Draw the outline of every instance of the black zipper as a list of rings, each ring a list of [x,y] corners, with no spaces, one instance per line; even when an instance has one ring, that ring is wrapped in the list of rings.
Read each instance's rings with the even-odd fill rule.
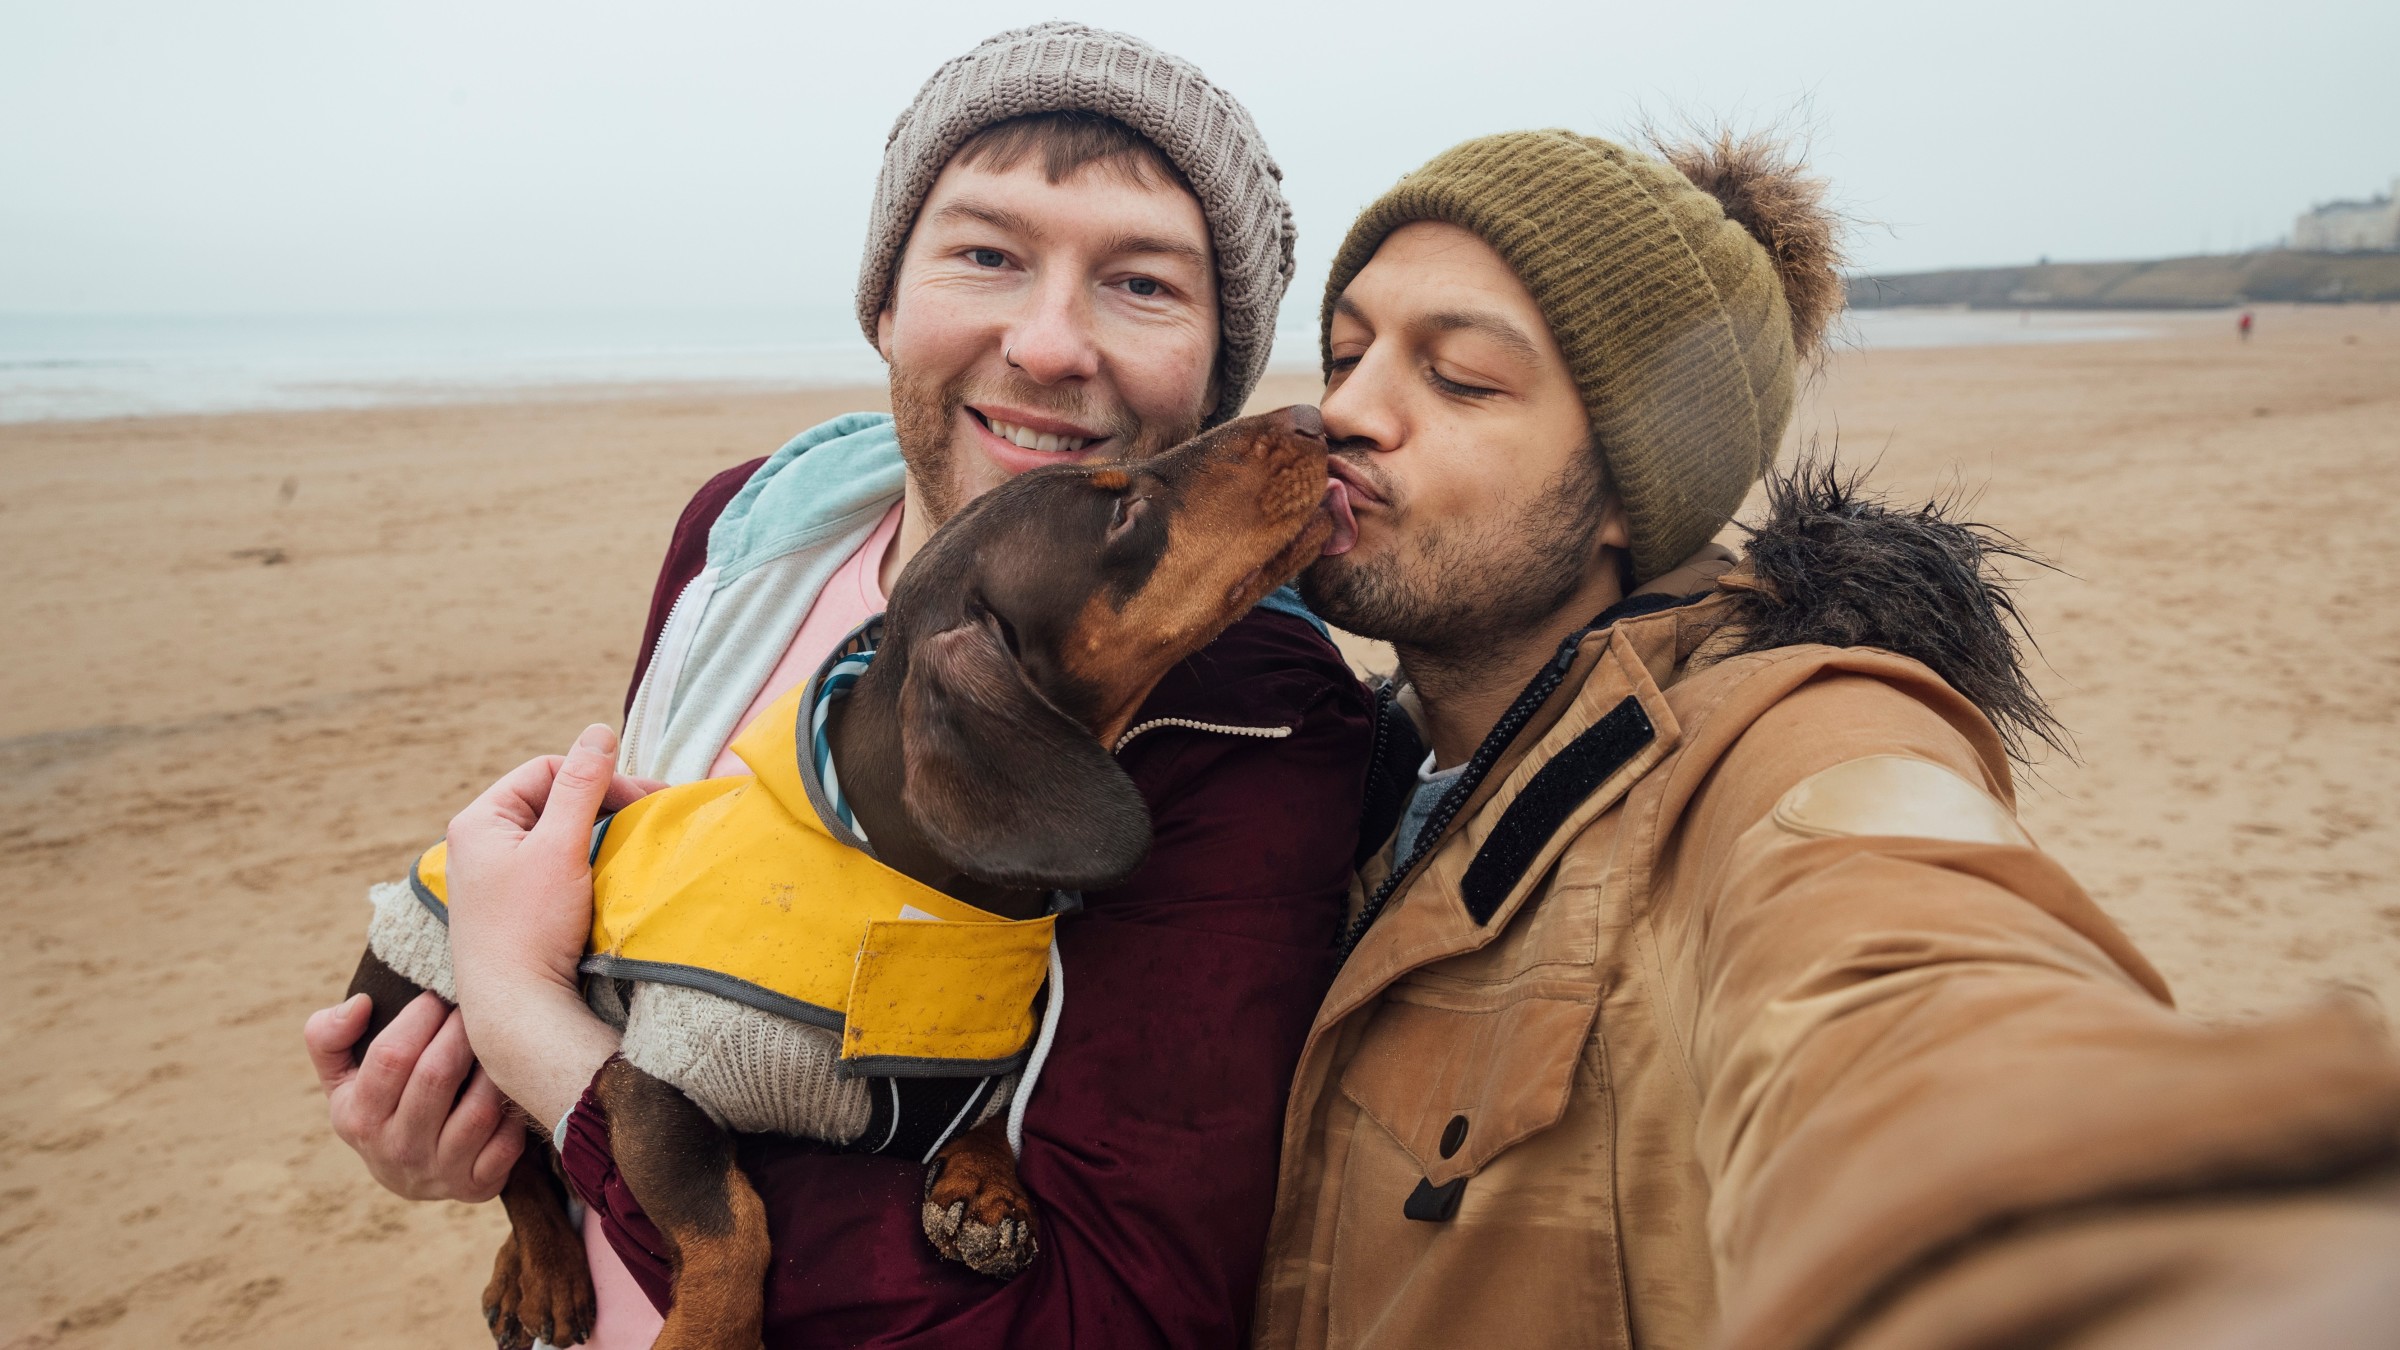
[[[1394,795],[1398,802],[1390,807],[1395,825],[1406,804],[1406,782],[1398,781],[1388,759],[1394,752],[1394,718],[1406,715],[1396,708],[1397,679],[1385,678],[1374,686],[1371,719],[1373,729],[1358,834],[1352,862],[1353,870],[1360,869],[1391,838],[1383,816]]]
[[[1538,671],[1482,742],[1457,780],[1435,805],[1408,856],[1373,893],[1344,934],[1338,948],[1338,963],[1345,963],[1388,902],[1433,848],[1461,808],[1528,722],[1557,689],[1573,665],[1584,641],[1621,620],[1697,603],[1713,592],[1705,590],[1685,596],[1639,595],[1625,597],[1561,641],[1551,661]],[[1376,747],[1380,755],[1386,733],[1385,724],[1378,716]],[[1387,699],[1396,689],[1396,684],[1386,687]]]
[[[1344,964],[1388,902],[1430,852],[1459,811],[1526,724],[1556,690],[1573,664],[1583,640],[1614,618],[1614,608],[1593,624],[1564,638],[1552,660],[1537,673],[1481,743],[1463,771],[1435,805],[1406,858],[1378,886],[1344,934],[1337,950],[1337,961]],[[1379,764],[1389,735],[1383,714],[1398,711],[1390,707],[1394,686],[1387,686],[1379,698],[1373,764]]]

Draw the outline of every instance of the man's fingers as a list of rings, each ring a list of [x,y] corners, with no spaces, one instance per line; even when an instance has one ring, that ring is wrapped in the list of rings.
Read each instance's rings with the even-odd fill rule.
[[[416,1061],[392,1121],[400,1148],[413,1158],[424,1158],[438,1147],[441,1131],[475,1062],[460,1013],[451,1009]]]
[[[613,763],[617,742],[613,731],[601,723],[587,727],[556,771],[540,819],[530,834],[537,840],[571,836],[578,850],[588,846],[588,836],[614,777]]]
[[[510,1170],[529,1144],[529,1133],[521,1116],[510,1108],[479,1069],[476,1083],[469,1086],[470,1097],[481,1087],[490,1087],[490,1098],[500,1106],[496,1125],[482,1142],[467,1171],[471,1191],[480,1198],[489,1198],[501,1189]]]
[[[633,777],[620,774],[613,777],[603,801],[604,808],[611,811],[620,810],[639,798],[664,789],[668,785],[660,780]]]
[[[362,1135],[377,1132],[399,1106],[420,1057],[449,1014],[443,1001],[428,992],[411,1001],[368,1045],[356,1074],[350,1079],[349,1090],[336,1106],[336,1123],[347,1139],[352,1132]]]
[[[506,1116],[506,1102],[481,1066],[472,1068],[465,1090],[458,1096],[443,1125],[440,1149],[445,1168],[453,1162],[464,1168]]]
[[[449,822],[452,832],[463,826],[485,829],[496,822],[521,834],[533,829],[552,788],[553,779],[563,765],[563,756],[547,755],[530,760],[514,768],[473,801]]]
[[[368,1024],[372,1009],[371,999],[362,992],[339,1004],[313,1012],[304,1025],[303,1040],[322,1087],[329,1093],[357,1072],[353,1050]]]
[[[481,1178],[476,1171],[479,1159],[497,1132],[521,1131],[521,1125],[511,1117],[507,1103],[485,1071],[477,1065],[443,1125],[437,1151],[437,1169],[444,1174],[457,1176],[471,1189],[480,1188]]]

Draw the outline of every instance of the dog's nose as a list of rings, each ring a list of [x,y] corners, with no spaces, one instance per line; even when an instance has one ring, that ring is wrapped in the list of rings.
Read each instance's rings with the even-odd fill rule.
[[[1294,429],[1300,434],[1323,439],[1326,433],[1319,409],[1310,405],[1295,405],[1287,410]]]

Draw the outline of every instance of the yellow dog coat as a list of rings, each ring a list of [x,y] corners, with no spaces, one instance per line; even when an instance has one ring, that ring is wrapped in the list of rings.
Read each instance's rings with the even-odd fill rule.
[[[1033,1000],[1048,971],[1054,917],[1010,921],[963,903],[889,868],[833,831],[809,790],[812,766],[802,755],[801,710],[821,680],[812,680],[767,707],[730,746],[753,773],[687,783],[644,797],[602,822],[594,833],[594,921],[582,971],[612,978],[682,985],[840,1034],[844,1076],[970,1076],[1006,1072],[1021,1064],[1034,1033]],[[438,843],[418,858],[410,878],[420,900],[446,919],[446,847]]]

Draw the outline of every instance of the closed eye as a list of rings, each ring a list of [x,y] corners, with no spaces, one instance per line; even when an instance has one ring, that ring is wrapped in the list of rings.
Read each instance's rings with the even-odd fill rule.
[[[1449,379],[1433,368],[1428,367],[1428,379],[1440,392],[1457,398],[1478,399],[1489,398],[1501,392],[1494,388],[1471,385]]]
[[[1149,499],[1145,497],[1120,496],[1115,500],[1107,533],[1108,540],[1112,542],[1124,536],[1142,517]]]

